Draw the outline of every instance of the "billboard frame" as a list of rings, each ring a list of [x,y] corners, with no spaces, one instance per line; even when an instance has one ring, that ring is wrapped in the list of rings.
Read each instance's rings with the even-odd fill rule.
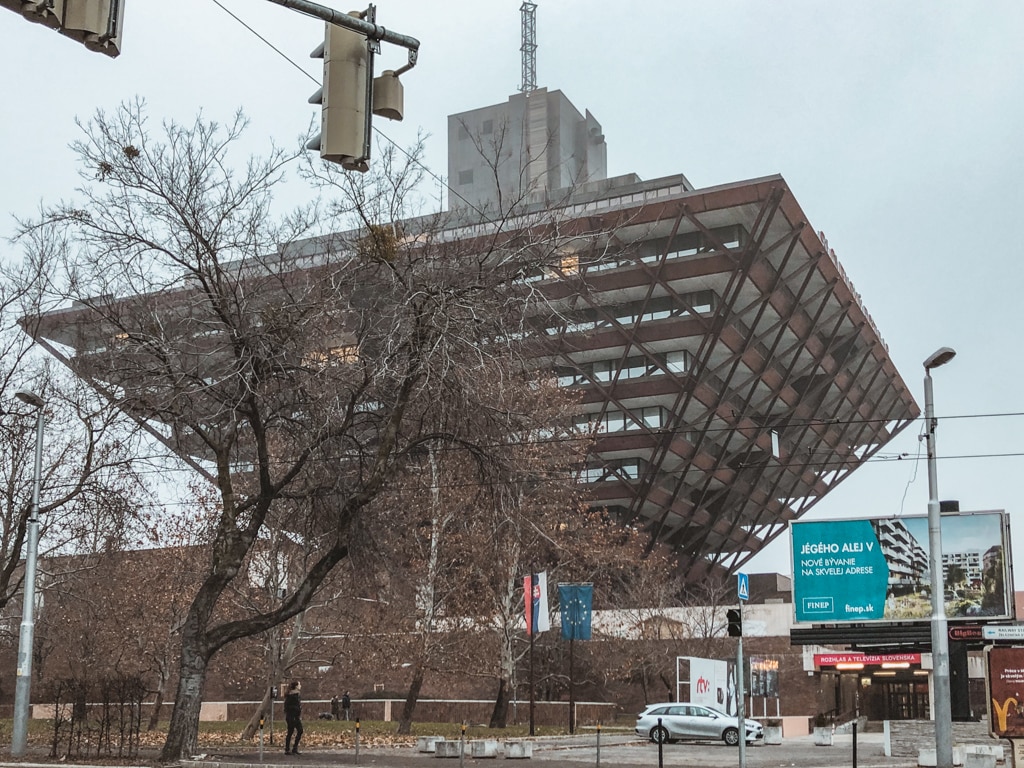
[[[929,621],[930,617],[930,579],[927,528],[927,515],[896,515],[865,518],[839,518],[823,520],[795,520],[790,523],[791,564],[793,577],[793,619],[795,624],[886,624]],[[957,587],[947,584],[947,621],[1005,620],[1014,618],[1012,553],[1009,515],[1004,509],[944,513],[941,518],[945,554],[964,553],[974,556],[965,573],[959,604],[966,606],[963,613],[949,614],[950,592],[957,596]],[[982,546],[959,550],[948,545],[963,538],[947,530],[969,524],[971,518],[995,517],[999,532]],[[998,545],[1001,549],[1001,572],[987,587],[988,572],[984,565],[985,554]],[[981,602],[997,596],[1002,590],[1002,607],[982,607]],[[907,522],[923,530],[923,536],[910,533]],[[895,542],[904,538],[903,549]]]

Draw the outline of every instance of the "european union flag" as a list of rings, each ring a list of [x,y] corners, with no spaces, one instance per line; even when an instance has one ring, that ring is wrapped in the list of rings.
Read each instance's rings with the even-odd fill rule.
[[[572,640],[591,640],[592,621],[591,617],[593,588],[592,584],[559,584],[558,588],[559,594],[562,638]]]

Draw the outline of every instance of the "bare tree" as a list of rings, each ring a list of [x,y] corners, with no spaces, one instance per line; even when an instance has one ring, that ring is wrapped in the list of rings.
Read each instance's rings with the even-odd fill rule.
[[[37,413],[14,398],[17,390],[26,389],[42,397],[44,426],[39,518],[40,579],[52,586],[63,572],[49,572],[47,564],[53,556],[116,550],[134,542],[145,533],[140,511],[148,498],[130,460],[140,447],[130,421],[108,408],[88,387],[44,358],[23,330],[30,330],[42,307],[49,280],[46,266],[37,259],[30,258],[21,263],[0,262],[0,611],[4,611],[22,588],[23,570],[21,566],[31,508]],[[52,246],[43,233],[32,233],[36,246]]]
[[[265,631],[305,611],[335,566],[347,557],[374,513],[373,501],[413,464],[425,444],[459,445],[482,467],[500,459],[478,435],[528,434],[537,426],[494,394],[517,385],[523,364],[521,337],[538,296],[513,284],[515,277],[559,261],[562,235],[543,215],[512,228],[483,225],[471,235],[452,236],[454,223],[441,214],[410,219],[412,191],[419,177],[416,153],[402,166],[392,154],[377,161],[378,172],[338,181],[338,204],[274,218],[272,196],[292,156],[277,150],[235,172],[230,151],[244,128],[242,117],[225,126],[199,119],[187,126],[171,123],[152,131],[140,104],[95,116],[75,146],[85,178],[75,203],[52,207],[22,233],[53,278],[50,295],[75,303],[33,319],[34,334],[120,409],[144,424],[216,486],[220,508],[208,525],[209,557],[181,628],[179,682],[163,760],[172,761],[194,753],[203,684],[212,657],[229,642]],[[279,602],[239,617],[225,599],[258,541],[272,529],[286,532],[303,552],[302,567]],[[466,370],[491,383],[488,388],[467,386]],[[310,239],[315,226],[343,233]]]

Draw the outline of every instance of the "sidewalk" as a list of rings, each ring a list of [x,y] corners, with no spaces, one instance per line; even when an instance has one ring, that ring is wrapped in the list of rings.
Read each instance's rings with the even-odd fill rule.
[[[261,758],[258,752],[209,754],[181,763],[186,768],[238,768],[242,766],[265,766],[269,768],[332,768],[355,765],[383,768],[442,768],[447,765],[453,768],[461,764],[482,768],[504,762],[510,758],[471,758],[468,743],[462,758],[440,758],[431,753],[419,753],[413,747],[361,749],[357,760],[353,749],[307,751],[298,756],[284,755],[281,749],[265,750]],[[833,747],[816,747],[811,736],[788,738],[779,746],[751,745],[745,750],[747,768],[831,768],[854,765],[852,737],[837,735]],[[515,767],[524,768],[539,763],[545,768],[578,768],[598,765],[596,736],[584,736],[529,739],[533,744],[532,758],[514,761]],[[689,766],[705,768],[731,768],[738,765],[738,749],[716,742],[664,744],[660,765],[666,766]],[[659,766],[658,745],[625,736],[602,736],[600,754],[600,766]],[[918,762],[912,758],[889,758],[884,755],[882,734],[872,733],[858,735],[857,768],[916,768]]]

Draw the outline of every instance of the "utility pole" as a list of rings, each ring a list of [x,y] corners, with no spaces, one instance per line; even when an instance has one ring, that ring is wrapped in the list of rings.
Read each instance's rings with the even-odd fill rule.
[[[745,573],[737,573],[738,616],[738,634],[736,674],[737,709],[739,741],[738,746],[739,768],[746,768],[746,742],[745,709],[745,685],[743,643],[743,610],[744,602],[749,599],[749,576]]]

